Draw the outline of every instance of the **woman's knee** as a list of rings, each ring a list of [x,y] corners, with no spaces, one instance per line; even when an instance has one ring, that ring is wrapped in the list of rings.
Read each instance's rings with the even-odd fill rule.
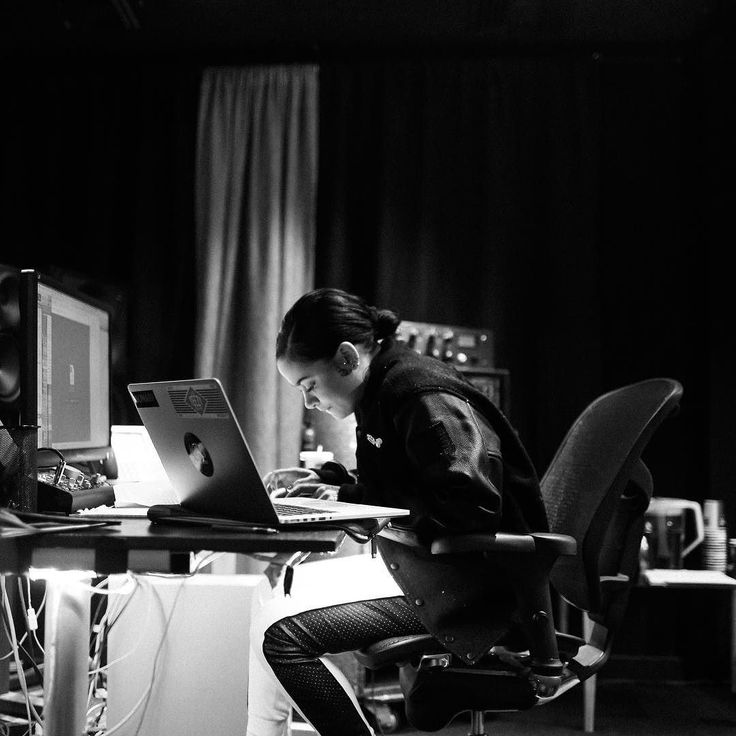
[[[263,636],[263,644],[262,651],[267,661],[271,664],[292,664],[312,661],[318,657],[320,653],[316,652],[311,644],[311,638],[305,635],[300,637],[301,628],[289,617],[275,622],[266,629]]]

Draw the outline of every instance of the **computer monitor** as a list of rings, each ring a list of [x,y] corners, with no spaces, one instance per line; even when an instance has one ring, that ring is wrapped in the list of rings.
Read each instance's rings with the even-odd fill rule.
[[[69,290],[44,275],[36,274],[35,283],[37,290],[35,301],[36,321],[35,390],[39,448],[52,448],[59,451],[69,463],[104,462],[111,454],[110,387],[110,313],[106,306],[86,295]],[[23,276],[33,281],[33,273],[24,271]]]

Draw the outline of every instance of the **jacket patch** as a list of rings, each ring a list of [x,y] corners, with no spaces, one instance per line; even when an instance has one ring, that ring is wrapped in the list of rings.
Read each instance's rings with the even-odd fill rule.
[[[456,447],[445,425],[441,422],[435,422],[417,436],[416,449],[417,454],[423,462],[430,465],[440,459],[448,463],[454,459],[456,454]]]
[[[445,425],[441,423],[437,423],[432,427],[434,430],[440,447],[441,453],[445,458],[450,459],[455,457],[456,453],[456,447]]]

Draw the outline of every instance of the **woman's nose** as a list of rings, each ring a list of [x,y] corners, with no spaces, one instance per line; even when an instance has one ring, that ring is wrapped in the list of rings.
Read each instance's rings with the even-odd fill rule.
[[[304,404],[307,409],[311,409],[319,404],[319,399],[312,395],[308,395],[304,394]]]

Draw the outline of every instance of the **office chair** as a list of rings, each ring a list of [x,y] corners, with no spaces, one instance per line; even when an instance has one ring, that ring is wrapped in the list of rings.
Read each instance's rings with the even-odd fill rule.
[[[468,534],[435,539],[430,550],[435,554],[466,552],[479,554],[506,567],[517,597],[522,631],[529,649],[517,651],[500,643],[481,661],[470,667],[459,661],[430,635],[388,638],[356,653],[357,660],[370,670],[397,664],[407,720],[417,729],[437,732],[462,712],[470,712],[471,736],[480,736],[485,733],[484,713],[524,710],[550,702],[598,672],[608,660],[614,635],[622,622],[630,588],[636,581],[645,510],[653,491],[652,476],[640,456],[656,429],[679,405],[683,389],[676,380],[656,377],[611,391],[591,403],[576,420],[562,442],[540,483],[549,521],[550,533],[508,534]],[[586,638],[555,631],[551,587],[570,604],[587,615],[592,625]]]

